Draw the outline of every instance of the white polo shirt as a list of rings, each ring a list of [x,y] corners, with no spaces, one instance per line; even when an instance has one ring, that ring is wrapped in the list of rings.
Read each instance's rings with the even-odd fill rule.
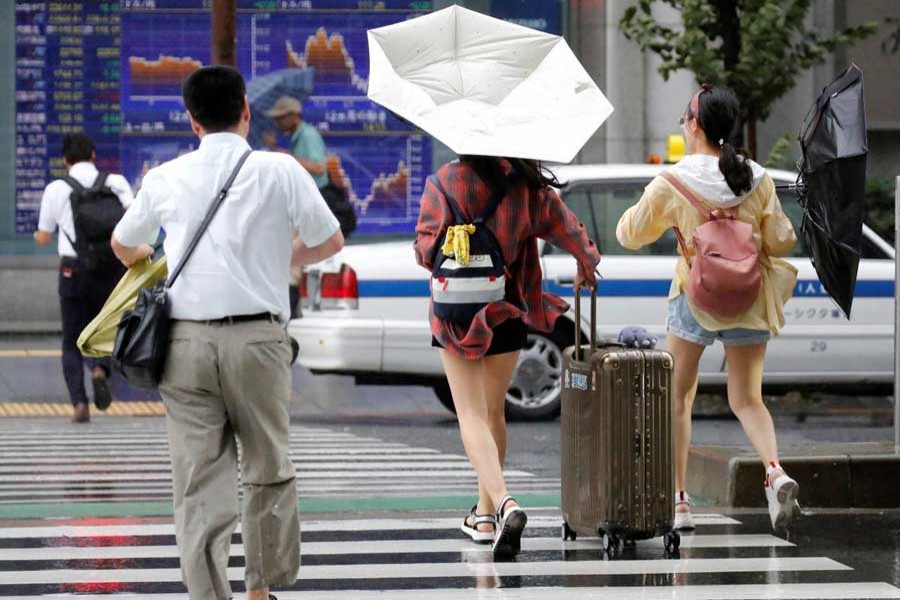
[[[331,212],[310,175],[290,155],[255,151],[248,158],[223,203],[170,292],[172,318],[187,320],[204,320],[266,312],[279,315],[284,323],[289,317],[288,289],[293,232],[297,232],[307,246],[314,247],[324,243],[339,230],[339,223]],[[155,242],[160,228],[166,231],[164,246],[171,270],[179,264],[188,244],[201,223],[212,201],[223,186],[240,157],[249,147],[244,137],[231,133],[216,133],[203,136],[198,150],[181,156],[149,171],[143,179],[140,191],[113,234],[121,244],[132,247]]]
[[[70,199],[72,187],[63,180],[54,180],[45,189],[42,198],[38,226],[39,230],[51,234],[59,227],[58,244],[59,256],[76,257],[76,252],[69,239],[74,241],[76,237]],[[78,162],[69,169],[68,174],[88,189],[93,185],[99,173],[93,162]],[[128,208],[133,200],[132,188],[124,177],[118,174],[108,174],[106,184],[118,197],[124,207]]]

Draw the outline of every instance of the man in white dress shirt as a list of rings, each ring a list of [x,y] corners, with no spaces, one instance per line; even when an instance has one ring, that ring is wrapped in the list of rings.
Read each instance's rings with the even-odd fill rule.
[[[59,179],[50,183],[45,189],[42,199],[38,225],[34,237],[39,245],[46,246],[52,242],[54,232],[58,229],[58,253],[60,257],[59,289],[62,323],[62,362],[64,378],[74,410],[73,422],[88,422],[90,417],[89,405],[84,383],[84,359],[76,345],[80,333],[99,312],[124,271],[116,264],[92,269],[77,255],[76,246],[81,246],[75,227],[71,201],[74,190],[71,182]],[[95,165],[95,148],[92,140],[82,132],[63,136],[63,160],[70,179],[84,188],[90,188],[99,181],[116,195],[123,207],[128,208],[133,198],[132,189],[123,175],[107,174],[104,180]],[[91,372],[95,405],[104,411],[113,400],[107,380],[110,370],[109,359],[86,359]],[[104,244],[109,244],[107,232]]]
[[[165,404],[173,473],[176,532],[183,578],[192,600],[224,600],[232,597],[227,570],[231,538],[238,521],[238,456],[236,439],[241,442],[240,472],[243,489],[242,534],[246,562],[245,579],[249,600],[268,600],[270,586],[289,585],[296,580],[300,562],[300,533],[295,472],[289,454],[289,403],[291,399],[291,343],[284,327],[289,317],[287,290],[292,252],[301,263],[316,263],[338,252],[344,244],[339,227],[309,174],[290,156],[256,151],[250,155],[177,282],[169,291],[173,323],[166,365],[159,389]],[[183,96],[193,130],[202,139],[198,149],[149,171],[135,200],[113,234],[113,249],[126,266],[147,257],[160,227],[166,230],[164,246],[170,265],[177,265],[212,201],[246,150],[250,115],[243,77],[232,68],[217,66],[200,69],[184,81]],[[295,231],[302,242],[291,243]]]

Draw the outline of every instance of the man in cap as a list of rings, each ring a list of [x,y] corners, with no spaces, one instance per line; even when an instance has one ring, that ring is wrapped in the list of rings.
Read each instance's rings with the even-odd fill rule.
[[[271,132],[265,133],[265,143],[270,150],[292,155],[297,161],[313,178],[328,206],[340,222],[342,233],[346,238],[356,227],[356,216],[347,196],[347,191],[331,183],[327,169],[325,144],[317,129],[304,121],[302,117],[302,104],[296,99],[289,96],[281,96],[265,115],[272,118],[279,130],[291,135],[291,150],[280,149],[277,145],[276,136]],[[300,316],[299,297],[299,282],[302,275],[298,265],[293,264],[289,292],[292,319]]]
[[[316,128],[305,122],[302,117],[302,105],[297,99],[287,96],[281,96],[265,115],[272,118],[279,130],[291,135],[291,151],[278,148],[275,136],[269,133],[265,136],[266,144],[270,150],[292,154],[298,162],[313,178],[320,190],[327,186],[329,181],[326,165],[326,151],[324,141]]]

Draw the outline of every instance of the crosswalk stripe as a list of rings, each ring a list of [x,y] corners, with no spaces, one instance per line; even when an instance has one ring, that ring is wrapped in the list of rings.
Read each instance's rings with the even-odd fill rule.
[[[500,598],[507,600],[618,600],[625,598],[637,598],[644,600],[765,600],[865,600],[900,599],[900,590],[886,583],[878,582],[862,582],[864,583],[782,584],[694,585],[667,587],[633,586],[599,587],[576,587],[506,588],[498,590],[470,588],[454,589],[396,589],[371,591],[354,589],[352,596],[354,600],[458,600],[462,598]],[[347,591],[309,591],[305,592],[278,592],[279,600],[345,600],[348,596]],[[140,595],[141,600],[185,600],[185,594]],[[78,594],[77,600],[110,600],[110,595]],[[72,594],[40,595],[41,600],[72,600]]]
[[[108,482],[76,481],[58,484],[36,483],[20,483],[2,488],[8,491],[0,493],[22,493],[42,491],[58,493],[84,491],[108,492],[120,490],[172,491],[172,481],[145,482],[139,481],[114,481]],[[362,490],[376,490],[389,486],[399,489],[419,490],[422,486],[414,482],[399,482],[390,477],[381,479],[373,479],[362,481],[352,478],[317,483],[316,490],[355,488]],[[508,482],[515,482],[517,491],[523,486],[546,488],[559,487],[560,481],[541,478],[508,478]],[[446,479],[432,478],[429,483],[471,491],[471,481],[461,481],[457,478]],[[298,479],[298,486],[304,490],[304,479]]]
[[[176,546],[129,546],[111,545],[96,547],[63,547],[0,549],[0,561],[36,561],[124,559],[160,558],[178,558]],[[731,535],[703,535],[683,536],[681,548],[761,548],[794,547],[792,543],[771,535],[759,534],[735,534]],[[398,550],[398,541],[356,540],[349,542],[301,542],[301,552],[303,556],[378,554],[396,554]],[[491,553],[490,545],[477,546],[460,537],[451,539],[404,540],[400,548],[404,554],[435,553],[461,553],[487,556]],[[522,552],[591,550],[598,551],[602,548],[599,539],[581,539],[574,542],[551,538],[525,538],[522,542]],[[244,557],[243,545],[233,544],[229,555],[235,557]],[[660,540],[639,540],[638,547],[659,547]]]
[[[384,461],[430,461],[441,460],[457,462],[459,461],[468,462],[466,457],[455,455],[440,455],[420,453],[415,454],[359,453],[345,456],[308,453],[290,453],[291,459],[312,463],[331,462]],[[66,468],[85,467],[91,467],[99,465],[157,465],[170,466],[169,454],[157,456],[122,456],[118,459],[115,454],[92,456],[79,455],[76,459],[66,461]],[[46,458],[0,458],[3,469],[13,466],[54,465],[58,466],[63,456]]]
[[[416,563],[413,570],[409,564],[317,565],[302,568],[302,577],[307,580],[332,579],[382,579],[480,577],[496,576],[501,577],[580,575],[645,575],[663,573],[721,573],[803,571],[839,571],[852,569],[829,558],[817,557],[787,557],[783,558],[747,558],[605,561],[601,560],[528,562],[524,563],[483,562],[473,563]],[[181,569],[125,569],[85,570],[63,569],[51,571],[0,571],[0,585],[19,584],[134,582],[181,582]],[[243,568],[228,568],[228,576],[233,581],[241,581],[244,575]]]
[[[150,524],[66,525],[33,527],[0,527],[0,539],[66,537],[135,536],[170,535],[175,534],[174,523],[154,523]],[[402,530],[456,530],[460,524],[460,519],[455,517],[437,517],[433,518],[383,518],[328,520],[304,520],[301,527],[303,532],[391,531]],[[561,528],[562,520],[557,516],[531,515],[528,522],[529,528]],[[718,522],[723,516],[711,514],[697,514],[695,519],[700,526]],[[740,525],[738,521],[728,520],[733,524]]]
[[[148,427],[132,431],[111,428],[90,430],[82,434],[55,432],[49,428],[11,431],[0,437],[0,506],[48,506],[56,502],[85,502],[118,505],[128,502],[170,501],[172,497],[171,463],[165,427],[149,422]],[[466,457],[429,448],[384,441],[374,437],[320,427],[294,426],[290,432],[289,455],[296,467],[298,492],[302,499],[402,498],[453,497],[473,495],[477,485],[477,477]],[[505,473],[509,485],[519,494],[556,494],[560,488],[559,478],[538,477],[524,470],[510,469]]]
[[[361,458],[355,461],[310,463],[299,459],[298,471],[313,471],[304,467],[310,464],[317,469],[333,471],[369,471],[403,469],[424,469],[445,470],[464,469],[468,472],[472,469],[467,459],[420,461],[391,460],[374,461]],[[84,473],[90,474],[100,472],[109,474],[119,472],[156,472],[171,473],[171,466],[166,463],[147,464],[135,463],[121,463],[111,462],[105,465],[67,465],[67,474]],[[11,475],[19,473],[35,474],[40,473],[55,473],[59,471],[59,466],[43,465],[30,466],[20,465],[13,466],[3,465],[0,469],[0,482],[4,475]]]
[[[377,440],[366,438],[358,439],[310,440],[291,440],[292,447],[302,448],[306,447],[319,448],[341,448],[345,447],[366,448],[372,448],[381,447]],[[83,445],[72,442],[56,442],[48,441],[37,443],[0,443],[0,450],[14,450],[18,447],[25,449],[30,448],[35,448],[43,450],[63,450]],[[100,449],[113,449],[127,451],[135,445],[131,443],[110,443],[102,441],[91,442],[93,448]],[[168,442],[163,439],[160,440],[148,440],[140,442],[141,447],[157,448],[162,449],[168,448]]]
[[[442,477],[473,478],[474,474],[469,470],[423,470],[417,469],[395,470],[365,470],[356,472],[351,470],[332,470],[318,471],[300,468],[296,470],[299,477],[307,479],[336,479],[354,477],[366,479],[389,477],[407,479],[420,479],[432,477]],[[15,475],[0,475],[0,484],[5,483],[28,482],[34,481],[55,482],[79,481],[85,479],[85,475],[74,473],[55,473],[51,474]],[[158,473],[131,472],[122,474],[98,473],[89,473],[89,478],[94,481],[141,480],[146,481],[167,481],[171,479],[171,473]],[[529,473],[515,470],[505,471],[505,477],[530,477]]]
[[[420,448],[397,445],[386,444],[356,447],[324,448],[318,446],[310,447],[291,446],[290,454],[299,456],[314,455],[340,456],[345,455],[354,456],[375,453],[403,456],[410,455],[441,455],[441,451],[425,448]],[[87,460],[93,458],[106,458],[118,456],[168,458],[169,454],[168,449],[153,450],[145,450],[133,447],[129,448],[108,449],[103,451],[79,447],[77,456],[78,460]],[[33,458],[50,458],[64,460],[72,459],[72,446],[66,446],[65,451],[51,452],[34,451],[6,452],[0,452],[0,459]]]

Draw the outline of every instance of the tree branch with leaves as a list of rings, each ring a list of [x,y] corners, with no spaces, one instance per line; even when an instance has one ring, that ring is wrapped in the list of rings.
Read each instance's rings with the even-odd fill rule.
[[[735,144],[744,145],[745,138],[750,156],[757,156],[757,123],[768,118],[775,102],[793,88],[796,79],[803,71],[822,63],[837,47],[852,45],[874,34],[879,28],[878,22],[870,22],[826,36],[807,26],[806,20],[813,0],[640,0],[628,8],[619,25],[626,38],[639,44],[642,50],[656,53],[663,60],[658,72],[667,80],[673,72],[683,69],[693,72],[698,82],[730,87],[741,101],[740,127],[735,133]],[[682,22],[677,28],[659,23],[652,17],[655,4],[668,5],[680,12]]]

